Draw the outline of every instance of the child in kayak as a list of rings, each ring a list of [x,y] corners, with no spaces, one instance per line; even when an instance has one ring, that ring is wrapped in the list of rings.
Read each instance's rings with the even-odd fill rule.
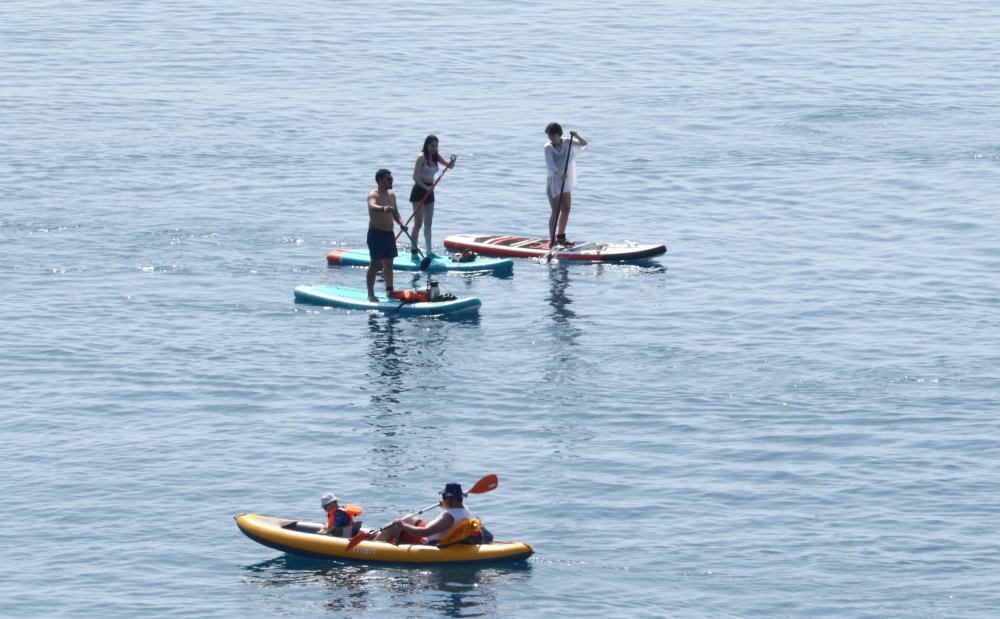
[[[350,537],[353,535],[354,521],[354,517],[363,511],[356,506],[349,505],[345,508],[341,508],[337,497],[331,493],[326,493],[321,499],[321,505],[328,515],[327,524],[316,533],[323,535],[332,535],[338,537]]]

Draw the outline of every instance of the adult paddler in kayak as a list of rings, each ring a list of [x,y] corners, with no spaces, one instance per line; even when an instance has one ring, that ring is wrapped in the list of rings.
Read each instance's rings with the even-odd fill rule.
[[[379,299],[375,296],[374,287],[378,271],[382,269],[387,293],[393,292],[393,260],[398,254],[395,242],[394,229],[394,221],[399,223],[402,230],[408,229],[401,218],[396,203],[396,197],[393,191],[393,178],[390,170],[382,168],[377,171],[375,177],[378,186],[368,194],[369,229],[367,235],[367,243],[371,259],[366,275],[368,301],[378,303]]]
[[[441,499],[439,505],[444,511],[430,523],[425,523],[414,516],[394,520],[377,535],[374,541],[385,541],[393,543],[429,544],[436,545],[446,540],[450,543],[480,543],[492,541],[492,535],[484,528],[480,527],[480,523],[464,505],[462,500],[467,496],[459,483],[448,483],[440,493]],[[474,520],[477,524],[475,530],[463,530],[470,535],[460,534],[460,539],[453,539],[452,530],[457,526],[466,525]]]

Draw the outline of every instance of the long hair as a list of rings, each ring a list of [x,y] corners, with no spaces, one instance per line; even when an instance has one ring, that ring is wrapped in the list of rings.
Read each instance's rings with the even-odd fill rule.
[[[431,160],[431,156],[429,152],[429,145],[431,141],[439,142],[438,137],[432,134],[427,136],[424,141],[422,151],[425,159],[425,163],[436,163],[438,162],[445,163],[439,152],[435,154],[433,162]]]

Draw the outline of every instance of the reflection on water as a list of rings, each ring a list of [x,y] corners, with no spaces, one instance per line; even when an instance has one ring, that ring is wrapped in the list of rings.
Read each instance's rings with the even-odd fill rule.
[[[324,590],[323,606],[329,611],[344,612],[360,612],[371,610],[373,606],[368,599],[371,588],[367,575],[370,568],[363,566],[338,564],[327,560],[308,559],[291,555],[284,555],[243,568],[253,574],[246,581],[260,589],[269,600],[274,597],[268,590],[287,588],[320,587]]]
[[[285,555],[273,559],[243,567],[249,574],[245,581],[260,593],[260,604],[274,603],[287,611],[288,599],[278,600],[270,591],[283,588],[314,589],[322,598],[322,606],[329,612],[344,615],[374,611],[384,615],[386,608],[398,609],[400,615],[422,616],[470,617],[503,615],[502,593],[515,588],[530,576],[530,562],[506,566],[462,567],[409,567],[405,566],[377,567],[308,559]],[[301,600],[305,597],[297,591],[295,598]]]
[[[660,274],[667,272],[667,268],[656,259],[644,259],[618,265],[625,271],[643,275]]]
[[[548,301],[550,308],[550,326],[552,349],[543,373],[542,390],[548,394],[545,399],[558,409],[569,409],[586,408],[589,404],[582,399],[579,390],[574,388],[582,375],[586,376],[589,366],[580,340],[584,332],[580,327],[580,317],[571,307],[575,301],[569,293],[572,266],[561,262],[552,264],[548,271],[550,283]],[[574,451],[579,442],[588,440],[592,437],[580,433],[573,415],[553,415],[543,427],[548,438],[544,448],[553,458],[562,458]]]
[[[441,458],[436,446],[443,428],[432,413],[441,381],[453,361],[450,354],[452,340],[458,329],[469,328],[470,321],[466,320],[459,326],[452,322],[430,317],[405,317],[368,314],[368,346],[366,380],[362,390],[368,396],[368,409],[364,414],[365,425],[369,428],[370,436],[366,442],[369,458],[364,466],[368,469],[375,489],[389,496],[404,482],[407,473],[420,467],[422,463]]]
[[[408,605],[421,607],[440,615],[450,617],[465,617],[500,615],[500,593],[506,588],[526,580],[530,567],[525,564],[521,566],[481,568],[439,568],[418,572],[415,577],[407,578],[405,584],[407,591],[421,590],[434,593],[421,601]]]
[[[414,413],[410,400],[414,397],[412,393],[419,385],[421,378],[418,365],[419,349],[426,343],[414,341],[412,331],[405,331],[411,319],[373,314],[368,317],[369,337],[369,354],[366,391],[369,391],[369,411],[364,415],[371,432],[368,449],[370,456],[368,467],[373,474],[373,480],[385,480],[395,476],[399,470],[408,470],[412,463],[422,461],[426,454],[414,452],[424,442],[422,435],[426,433],[422,425],[413,420]]]
[[[558,327],[567,330],[560,335],[571,338],[579,336],[579,331],[571,322],[577,315],[571,308],[573,301],[567,293],[570,282],[570,270],[568,266],[561,263],[555,263],[553,267],[549,269],[550,289],[548,301],[553,310],[552,315],[553,321]]]
[[[408,363],[407,356],[407,348],[399,346],[399,317],[370,314],[368,319],[369,333],[369,371],[367,377],[373,389],[370,401],[374,411],[388,411],[400,403],[400,394],[405,390],[407,383],[401,379],[404,375]]]

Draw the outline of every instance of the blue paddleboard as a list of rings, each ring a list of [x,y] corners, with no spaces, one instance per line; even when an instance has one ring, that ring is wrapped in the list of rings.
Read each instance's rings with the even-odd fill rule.
[[[509,258],[500,258],[478,257],[472,261],[464,262],[454,261],[449,253],[448,255],[432,255],[427,271],[431,272],[452,271],[472,272],[476,271],[509,272],[513,270],[513,260]],[[368,249],[334,249],[327,254],[328,265],[361,266],[368,266],[371,261]],[[420,270],[421,256],[413,257],[408,253],[398,255],[393,261],[393,268],[397,270],[415,271]]]
[[[409,315],[451,315],[467,312],[472,313],[477,312],[481,304],[480,299],[475,297],[453,298],[449,300],[405,303],[397,299],[389,298],[384,291],[375,293],[379,300],[377,303],[369,301],[366,290],[332,285],[322,285],[318,286],[300,286],[295,288],[294,293],[297,302],[359,310],[377,310],[386,314]]]

